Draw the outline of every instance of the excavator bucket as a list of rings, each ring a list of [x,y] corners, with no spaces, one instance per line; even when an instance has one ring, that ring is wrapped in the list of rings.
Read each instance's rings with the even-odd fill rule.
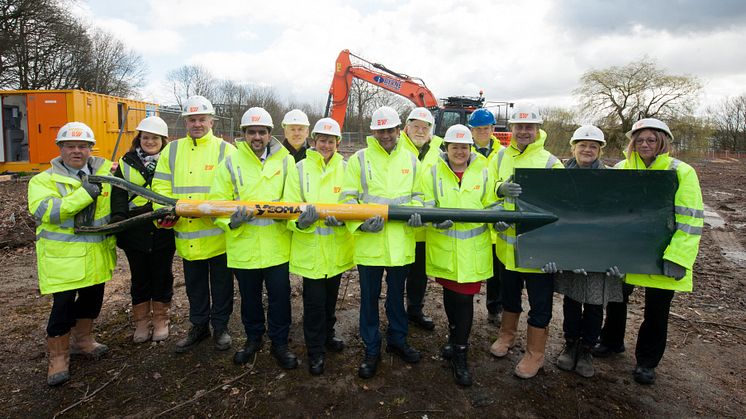
[[[675,171],[577,169],[563,170],[537,169],[516,169],[515,181],[522,186],[523,192],[517,202],[518,208],[527,209],[536,207],[558,216],[558,221],[528,232],[517,226],[516,265],[523,268],[540,268],[548,262],[555,262],[560,270],[569,270],[581,268],[589,272],[603,272],[611,266],[618,266],[620,271],[647,274],[662,274],[662,256],[675,230],[674,197],[678,184]]]

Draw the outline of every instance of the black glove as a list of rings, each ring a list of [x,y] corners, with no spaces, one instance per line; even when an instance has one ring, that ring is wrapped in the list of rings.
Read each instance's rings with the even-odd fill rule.
[[[619,279],[619,280],[623,279],[624,275],[619,269],[617,266],[612,266],[606,270],[606,275],[612,278]]]
[[[86,190],[86,192],[90,195],[93,200],[96,200],[97,198],[101,193],[101,185],[88,182],[87,177],[85,177],[85,178],[81,183],[81,187]]]
[[[451,228],[454,224],[455,223],[451,220],[445,220],[441,222],[434,222],[433,221],[432,226],[437,229],[443,230]]]
[[[373,233],[380,232],[383,228],[384,222],[382,216],[375,216],[365,220],[360,226],[359,229],[360,231]]]
[[[254,217],[254,211],[249,209],[245,206],[241,206],[231,215],[229,225],[230,229],[235,229],[241,226],[242,224],[250,222]]]
[[[407,222],[407,225],[415,228],[422,227],[423,225],[420,214],[416,213],[415,213],[413,214],[412,214]]]
[[[671,277],[678,281],[682,279],[686,274],[686,268],[682,267],[682,266],[667,260],[663,260],[663,271],[665,276]]]
[[[549,262],[543,266],[541,270],[545,273],[551,274],[562,273],[562,271],[558,269],[557,264],[554,262]]]
[[[519,184],[508,181],[506,181],[499,186],[497,190],[497,195],[501,197],[513,197],[513,198],[517,197],[522,193],[522,189]]]
[[[324,224],[327,226],[332,227],[336,227],[343,226],[345,223],[342,221],[337,220],[336,217],[332,216],[327,216],[324,220]]]
[[[305,209],[299,216],[296,222],[297,227],[302,230],[307,228],[317,221],[319,217],[314,205],[307,205]]]

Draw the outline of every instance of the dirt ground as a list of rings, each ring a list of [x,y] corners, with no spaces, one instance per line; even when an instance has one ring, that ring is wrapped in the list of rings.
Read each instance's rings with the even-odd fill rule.
[[[121,252],[114,279],[107,283],[103,311],[96,323],[97,339],[109,345],[112,351],[99,361],[72,358],[70,382],[58,389],[46,386],[45,326],[52,299],[38,293],[33,245],[34,223],[26,211],[26,180],[0,183],[0,252],[3,270],[0,293],[0,417],[156,417],[391,417],[414,418],[467,417],[746,417],[746,252],[746,163],[732,160],[695,161],[708,208],[720,215],[726,223],[716,228],[706,225],[695,273],[695,291],[690,294],[678,293],[673,302],[666,355],[658,369],[658,382],[652,386],[641,386],[632,381],[634,343],[642,315],[642,294],[636,290],[630,305],[626,352],[610,359],[596,360],[597,375],[589,380],[557,369],[554,362],[562,347],[560,298],[556,298],[545,369],[534,380],[520,380],[512,374],[525,342],[525,315],[522,321],[519,343],[506,359],[494,359],[487,351],[498,330],[487,322],[483,293],[477,298],[469,362],[476,381],[472,388],[462,389],[454,384],[447,364],[438,357],[438,348],[446,340],[446,323],[440,285],[430,282],[425,311],[435,318],[437,326],[432,333],[412,327],[409,342],[424,353],[423,361],[413,367],[386,355],[375,378],[361,381],[356,374],[363,348],[357,329],[359,297],[356,271],[348,272],[343,279],[338,307],[338,333],[349,345],[342,353],[328,355],[326,373],[319,378],[308,375],[300,319],[302,312],[300,281],[293,277],[293,325],[291,329],[291,347],[303,362],[299,370],[282,371],[270,356],[267,342],[252,365],[236,366],[231,361],[233,351],[216,352],[208,340],[190,354],[174,354],[173,343],[187,332],[187,307],[180,259],[173,262],[176,273],[172,336],[164,343],[134,345],[131,338],[128,266]],[[231,324],[234,351],[244,344],[237,291]]]

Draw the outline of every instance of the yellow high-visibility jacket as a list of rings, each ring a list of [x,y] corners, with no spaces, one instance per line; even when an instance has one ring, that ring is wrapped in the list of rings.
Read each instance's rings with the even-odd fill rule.
[[[202,200],[207,199],[216,169],[225,158],[235,152],[235,147],[216,136],[210,131],[204,136],[195,140],[188,136],[169,143],[161,152],[152,183],[152,191],[172,198]],[[222,229],[216,226],[209,217],[193,218],[181,217],[174,227],[177,253],[185,260],[204,260],[225,253],[225,240]],[[154,210],[162,206],[154,203]]]
[[[490,227],[485,223],[475,223],[457,222],[451,228],[444,230],[435,229],[431,226],[426,228],[426,271],[428,275],[451,280],[461,283],[477,282],[493,276],[493,264]],[[462,176],[461,182],[448,165],[444,152],[435,164],[423,172],[420,178],[420,188],[423,192],[426,206],[451,208],[482,209],[489,207],[496,201],[494,189],[494,179],[489,176],[487,159],[476,153],[471,154],[469,164]]]
[[[490,162],[501,150],[506,149],[495,136],[491,134],[490,139],[492,146],[490,153],[486,156],[482,156],[487,158]],[[477,150],[476,144],[472,146],[472,151],[477,154],[482,155]]]
[[[421,169],[420,174],[424,173],[431,166],[437,162],[442,151],[441,148],[443,141],[441,137],[433,135],[430,141],[428,150],[420,161]],[[400,145],[414,154],[419,157],[420,152],[406,133],[402,130],[400,135],[399,144]],[[416,242],[425,242],[425,229],[417,229],[415,233],[415,238]]]
[[[345,226],[331,227],[325,225],[322,218],[304,230],[298,228],[296,220],[289,220],[286,225],[293,232],[290,250],[290,272],[312,279],[321,279],[335,276],[353,267],[353,253],[352,236]],[[306,158],[296,164],[297,176],[288,176],[283,201],[287,202],[338,203],[344,178],[345,162],[341,154],[335,153],[327,165],[322,155],[313,149],[307,149]]]
[[[144,186],[146,182],[145,179],[139,171],[131,166],[122,158],[120,157],[118,166],[121,171],[123,179],[140,186]],[[150,202],[146,198],[136,195],[129,201],[128,206],[130,210],[139,207],[146,205]],[[152,190],[152,184],[146,187]]]
[[[237,141],[237,152],[227,157],[219,166],[213,182],[209,200],[282,201],[286,179],[297,176],[294,158],[278,140],[273,137],[268,145],[268,154],[263,164],[245,141]],[[229,227],[230,217],[218,217],[214,223],[225,232],[225,240],[227,248],[227,266],[231,268],[244,269],[261,269],[285,263],[289,261],[291,231],[287,230],[285,221],[257,217],[235,229]],[[256,211],[260,209],[250,208]]]
[[[704,222],[704,206],[698,177],[695,170],[689,165],[677,159],[670,157],[668,153],[659,154],[648,168],[637,153],[633,152],[614,167],[621,169],[646,170],[676,170],[679,184],[675,194],[674,206],[676,229],[670,242],[661,258],[667,260],[686,268],[686,276],[678,281],[673,278],[662,275],[652,275],[627,273],[624,280],[630,284],[647,287],[691,292],[693,287],[692,269],[697,255]]]
[[[42,294],[47,294],[82,288],[108,281],[116,264],[115,236],[87,234],[74,235],[74,216],[94,202],[90,196],[81,186],[81,180],[76,176],[71,175],[62,163],[62,159],[58,157],[51,161],[51,168],[34,176],[28,184],[28,198],[29,210],[37,221],[36,236],[36,246],[39,286]],[[94,226],[106,225],[111,217],[110,204],[111,184],[102,184],[102,192],[95,202]],[[92,173],[98,175],[109,175],[113,163],[100,157],[90,157],[87,163]]]
[[[345,173],[345,179],[340,196],[340,203],[373,203],[377,204],[422,206],[422,193],[418,191],[416,182],[420,169],[420,163],[416,155],[397,144],[390,154],[383,149],[374,137],[367,137],[368,147],[357,151],[348,161]],[[355,221],[346,223],[355,238],[354,262],[361,265],[378,266],[402,266],[410,264],[414,261],[415,233],[413,228],[407,226],[406,221],[387,221],[381,231],[376,233],[364,232],[357,230],[363,222]]]
[[[490,174],[496,179],[495,190],[504,182],[509,180],[514,174],[516,168],[563,168],[562,162],[543,147],[546,140],[546,132],[539,129],[539,135],[535,142],[531,143],[522,152],[518,149],[515,139],[511,139],[511,146],[501,149],[490,162]],[[515,253],[516,235],[515,226],[511,225],[508,229],[497,234],[496,247],[496,255],[508,270],[523,272],[542,272],[537,269],[520,268],[515,265]],[[498,198],[505,210],[515,210],[515,200],[508,197],[504,198]]]

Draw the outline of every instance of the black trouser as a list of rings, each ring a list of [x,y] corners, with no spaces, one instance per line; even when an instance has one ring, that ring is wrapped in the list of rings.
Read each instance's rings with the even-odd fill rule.
[[[627,314],[627,306],[630,294],[634,291],[634,285],[623,284],[623,302],[609,302],[606,307],[606,318],[600,336],[600,342],[606,346],[612,348],[621,348],[624,344],[624,337],[626,328]]]
[[[153,300],[158,302],[167,303],[171,302],[173,294],[173,283],[172,262],[175,250],[174,248],[167,248],[151,252],[145,252],[132,249],[124,249],[130,267],[131,275],[131,290],[132,304],[135,305]]]
[[[410,315],[418,315],[422,313],[424,299],[426,291],[428,280],[426,272],[426,253],[425,242],[417,242],[415,249],[415,261],[409,267],[409,272],[406,279],[407,307],[407,313]]]
[[[313,355],[325,353],[325,342],[335,336],[334,328],[336,321],[335,313],[339,287],[342,273],[331,278],[317,279],[303,278],[303,323],[304,337],[308,354]]]
[[[448,318],[449,328],[449,342],[456,345],[467,345],[471,330],[473,319],[473,295],[469,294],[462,294],[444,287],[443,294],[444,309]]]
[[[234,290],[233,277],[227,266],[226,253],[208,259],[191,261],[183,260],[186,293],[190,304],[189,313],[190,322],[195,325],[206,325],[210,323],[215,331],[219,331],[227,328],[229,319],[233,309],[233,294]]]
[[[529,304],[528,321],[528,325],[538,328],[546,328],[550,323],[552,316],[552,310],[554,286],[553,275],[540,273],[524,273],[505,269],[501,278],[503,305],[505,311],[516,313],[522,312],[522,289],[525,287],[527,291]]]
[[[400,266],[390,267],[358,265],[358,269],[360,281],[360,312],[359,316],[360,334],[366,348],[366,354],[370,356],[376,356],[380,353],[381,339],[379,328],[380,321],[379,316],[379,300],[381,292],[383,276],[385,270],[387,287],[385,305],[385,312],[388,320],[387,337],[387,343],[396,346],[405,346],[408,332],[408,321],[404,301],[405,278],[408,270],[408,266]]]
[[[495,244],[492,245],[493,269],[493,276],[487,279],[486,284],[486,307],[489,313],[499,313],[503,311],[501,277],[505,267],[496,255]]]
[[[53,294],[53,303],[48,322],[47,329],[47,335],[51,337],[61,336],[67,334],[75,324],[77,319],[94,319],[98,317],[102,307],[104,292],[104,283],[73,290],[64,291]]]
[[[290,286],[289,275],[289,266],[287,262],[282,264],[270,267],[258,269],[234,269],[238,282],[241,299],[241,318],[248,341],[259,341],[266,331],[273,345],[278,346],[287,345],[291,318]],[[268,299],[267,320],[268,327],[265,327],[264,305],[262,300],[263,286],[266,286]]]
[[[600,333],[603,319],[603,306],[594,304],[581,303],[567,296],[564,296],[563,303],[563,312],[564,316],[563,325],[564,336],[566,340],[571,341],[582,340],[582,344],[586,346],[592,346],[596,344]]]

